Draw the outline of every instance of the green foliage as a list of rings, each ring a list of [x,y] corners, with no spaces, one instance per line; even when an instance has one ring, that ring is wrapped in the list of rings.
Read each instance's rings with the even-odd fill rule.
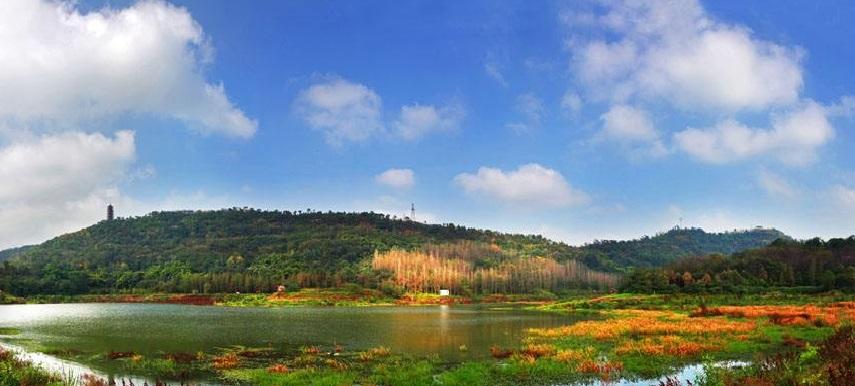
[[[35,366],[28,362],[20,360],[11,352],[0,348],[0,386],[59,386],[65,383],[58,377],[45,371],[39,367]]]
[[[726,256],[716,254],[703,257],[686,258],[675,262],[663,268],[635,269],[624,277],[623,290],[631,292],[724,292],[732,293],[763,292],[773,289],[793,289],[805,292],[815,292],[834,289],[855,290],[855,235],[845,239],[832,239],[825,242],[819,239],[813,239],[801,242],[780,239],[763,248],[752,249]]]
[[[31,246],[22,246],[20,247],[12,248],[4,250],[0,250],[0,262],[21,254],[33,247]]]
[[[439,379],[442,385],[453,386],[465,386],[492,385],[490,366],[486,363],[482,362],[469,362],[461,365],[454,369],[440,375]]]
[[[244,370],[237,370],[227,371],[224,376],[227,380],[247,383],[259,386],[301,386],[305,385],[312,386],[335,386],[353,384],[353,374],[344,373],[328,370],[297,370],[292,372],[282,373],[273,373],[269,372],[265,369],[246,369]]]
[[[630,267],[642,268],[663,266],[681,258],[706,255],[715,253],[730,254],[752,248],[763,247],[778,239],[788,237],[776,229],[757,228],[752,230],[717,233],[708,233],[698,228],[676,228],[652,237],[646,236],[636,240],[620,241],[603,240],[594,242],[579,249],[579,257],[589,268],[605,270],[620,270]]]
[[[0,290],[0,305],[9,304],[19,304],[24,303],[24,300],[15,296],[11,295]]]
[[[563,262],[575,259],[594,269],[620,271],[629,266],[658,266],[679,257],[714,252],[730,253],[741,249],[763,245],[780,236],[780,232],[772,230],[710,234],[697,229],[682,229],[632,241],[601,241],[580,247],[574,247],[536,235],[516,235],[469,228],[452,224],[425,224],[374,213],[355,213],[267,211],[233,207],[227,210],[155,212],[145,216],[103,221],[77,232],[61,236],[40,245],[0,252],[7,260],[0,262],[0,290],[17,295],[162,292],[173,293],[270,293],[283,284],[289,291],[310,287],[339,287],[350,282],[364,288],[379,288],[388,296],[400,295],[402,289],[389,286],[389,273],[372,269],[370,261],[374,253],[396,249],[409,251],[427,248],[452,248],[463,241],[485,246],[473,260],[478,268],[493,268],[502,261],[496,256],[511,256],[515,258],[544,257]],[[846,275],[816,274],[812,278],[819,284],[837,282]]]
[[[370,384],[376,384],[394,386],[427,385],[433,385],[433,380],[434,366],[432,362],[425,360],[411,362],[408,361],[394,366],[379,366],[375,367],[373,373],[369,378]]]
[[[485,243],[495,243],[518,255],[543,254],[558,259],[570,259],[573,253],[573,247],[537,236],[515,235],[472,229],[452,224],[433,225],[397,219],[377,213],[287,212],[235,208],[216,211],[157,212],[137,218],[123,218],[101,222],[75,233],[68,234],[29,248],[0,264],[0,289],[20,295],[101,293],[142,291],[215,293],[230,292],[271,292],[281,284],[292,290],[302,287],[335,287],[354,282],[362,287],[378,288],[384,276],[370,268],[370,259],[375,251],[386,251],[392,248],[415,249],[427,244],[441,244],[467,240]]]
[[[176,362],[167,359],[153,358],[143,358],[139,360],[125,360],[125,366],[126,370],[132,373],[142,374],[154,376],[159,378],[163,377],[172,378],[178,377],[184,370]]]

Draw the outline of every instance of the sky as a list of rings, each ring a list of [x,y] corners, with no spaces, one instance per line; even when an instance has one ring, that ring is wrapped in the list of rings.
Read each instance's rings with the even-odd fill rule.
[[[285,210],[375,211],[403,217],[415,203],[416,220],[546,236],[573,244],[653,235],[679,224],[716,231],[772,226],[797,238],[849,236],[855,232],[855,36],[855,3],[844,1],[610,1],[214,1],[77,1],[8,0],[0,2],[0,248],[40,242],[103,220],[110,202],[122,218],[162,210],[250,207]]]

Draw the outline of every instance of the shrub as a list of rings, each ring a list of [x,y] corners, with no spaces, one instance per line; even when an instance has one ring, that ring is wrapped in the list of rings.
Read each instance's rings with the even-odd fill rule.
[[[513,353],[513,351],[504,349],[497,346],[492,346],[490,349],[491,356],[496,359],[502,359],[509,358]]]
[[[233,353],[229,353],[224,355],[213,358],[212,362],[212,366],[214,369],[221,370],[233,369],[239,366],[241,361],[237,354]]]

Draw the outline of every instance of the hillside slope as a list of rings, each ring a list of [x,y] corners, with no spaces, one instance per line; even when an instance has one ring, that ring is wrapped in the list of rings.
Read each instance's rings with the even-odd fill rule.
[[[294,286],[332,286],[350,282],[376,288],[385,277],[371,269],[370,261],[375,251],[387,251],[393,248],[411,250],[431,244],[449,244],[467,242],[495,245],[504,256],[517,258],[544,257],[564,262],[574,257],[574,249],[566,244],[554,242],[539,236],[512,235],[451,225],[433,225],[391,218],[386,215],[371,213],[284,212],[234,208],[216,211],[157,212],[141,217],[101,222],[77,232],[61,236],[36,246],[11,259],[0,272],[0,288],[17,294],[40,293],[77,293],[137,289],[215,291],[219,289],[241,288],[246,291],[262,288],[266,290],[286,279]]]
[[[31,244],[26,246],[16,247],[3,250],[0,250],[0,262],[6,260],[23,253],[32,248]]]
[[[577,247],[533,235],[515,235],[448,224],[424,224],[373,213],[290,212],[234,208],[215,211],[155,212],[146,216],[103,221],[77,232],[64,235],[16,253],[0,267],[0,289],[16,294],[109,292],[141,289],[178,292],[263,291],[282,283],[295,287],[325,287],[354,283],[376,289],[393,280],[389,273],[372,268],[373,253],[395,250],[412,251],[446,245],[441,259],[461,259],[460,250],[474,270],[497,272],[517,272],[519,267],[558,266],[573,260],[583,263],[565,277],[601,277],[585,270],[621,271],[634,266],[659,266],[681,257],[733,252],[765,245],[784,234],[773,230],[710,234],[697,229],[672,231],[652,237],[629,241],[604,241]],[[531,265],[523,260],[536,257],[550,260]],[[438,267],[425,267],[426,272],[448,263],[434,262]]]
[[[635,292],[693,292],[710,291],[733,292],[756,292],[772,288],[799,287],[806,291],[827,290],[855,290],[855,235],[847,238],[833,238],[828,240],[812,239],[804,241],[778,240],[765,247],[738,252],[730,256],[714,255],[682,259],[662,268],[636,270],[624,277],[623,290]]]
[[[778,239],[790,239],[785,234],[775,229],[757,228],[750,230],[719,233],[709,233],[697,228],[676,228],[656,236],[624,241],[599,241],[580,247],[579,259],[591,268],[607,270],[621,270],[633,267],[655,267],[662,266],[684,257],[701,256],[716,253],[728,255],[741,251],[766,246]]]

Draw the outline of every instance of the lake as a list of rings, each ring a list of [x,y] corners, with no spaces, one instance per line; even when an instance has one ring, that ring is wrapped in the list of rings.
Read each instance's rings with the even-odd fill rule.
[[[491,346],[517,347],[528,328],[561,326],[581,319],[566,314],[539,312],[520,309],[479,306],[370,307],[316,307],[240,308],[153,304],[61,304],[57,305],[14,305],[0,306],[0,327],[19,328],[20,334],[1,338],[6,342],[33,349],[71,349],[98,359],[111,351],[129,351],[148,356],[174,352],[210,352],[231,346],[266,347],[287,350],[298,350],[301,346],[318,345],[328,350],[338,343],[350,352],[383,345],[389,347],[395,352],[422,355],[435,354],[447,362],[487,357]],[[91,359],[85,364],[110,374],[115,370],[107,360]],[[460,351],[462,344],[469,350]]]

